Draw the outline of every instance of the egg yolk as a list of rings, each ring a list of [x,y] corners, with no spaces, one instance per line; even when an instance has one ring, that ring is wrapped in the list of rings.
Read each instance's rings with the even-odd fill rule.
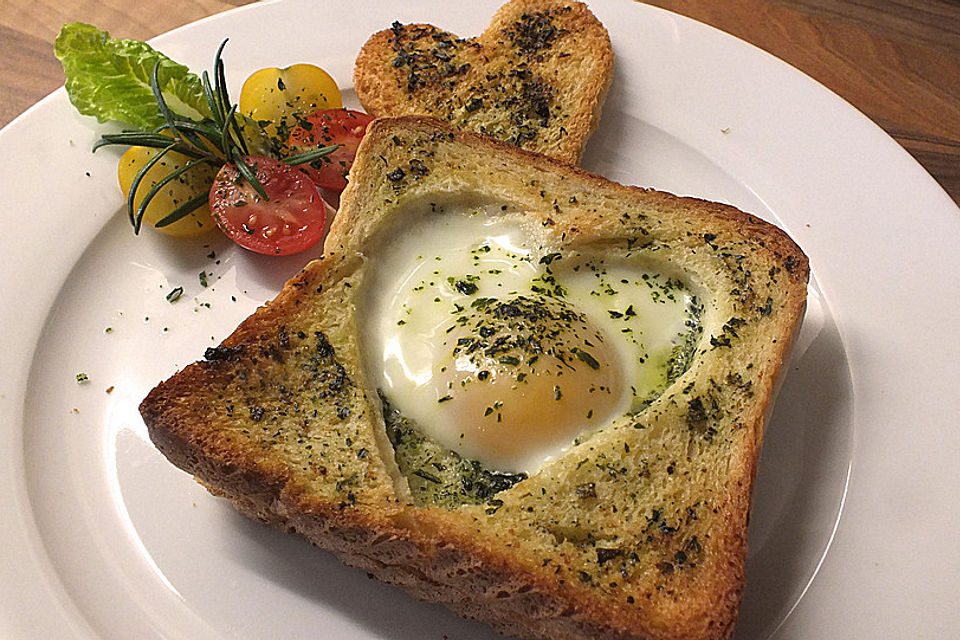
[[[546,451],[556,452],[569,446],[578,435],[607,422],[624,397],[617,353],[585,316],[558,299],[519,296],[503,300],[486,299],[455,319],[445,337],[444,349],[450,355],[435,366],[433,381],[438,400],[438,410],[446,424],[455,426],[454,431],[444,430],[457,441],[443,443],[459,453],[497,470],[535,472],[542,462]]]

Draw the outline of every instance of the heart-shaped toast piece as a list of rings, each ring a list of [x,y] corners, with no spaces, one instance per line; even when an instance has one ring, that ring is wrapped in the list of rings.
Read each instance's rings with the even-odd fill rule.
[[[598,124],[602,104],[612,77],[613,55],[607,30],[583,3],[552,0],[513,0],[499,9],[486,31],[476,38],[463,39],[429,24],[397,24],[372,36],[362,48],[356,62],[354,80],[358,98],[367,111],[376,117],[418,114],[431,115],[462,129],[474,131],[571,164],[578,164],[588,137]]]

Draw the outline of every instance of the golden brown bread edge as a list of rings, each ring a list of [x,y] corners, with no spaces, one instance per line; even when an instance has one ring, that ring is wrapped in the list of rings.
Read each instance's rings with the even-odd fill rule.
[[[457,132],[429,118],[407,117],[373,122],[362,144],[341,212],[328,239],[326,257],[312,263],[286,285],[276,299],[247,319],[222,345],[154,389],[140,406],[152,440],[169,461],[190,473],[250,517],[304,537],[345,561],[422,599],[443,604],[462,616],[483,620],[505,634],[524,638],[705,639],[731,636],[743,587],[749,503],[765,417],[804,306],[808,264],[803,252],[781,230],[729,206],[611,183],[600,177],[471,133]],[[414,137],[436,158],[459,152],[489,169],[524,181],[553,179],[591,198],[614,200],[620,210],[660,211],[701,230],[695,247],[706,254],[710,245],[751,247],[783,293],[768,316],[784,324],[771,329],[754,385],[737,418],[725,470],[703,470],[720,478],[716,498],[695,526],[707,521],[702,556],[696,568],[677,567],[664,576],[651,569],[642,574],[644,595],[621,597],[632,584],[600,593],[596,579],[578,580],[578,566],[566,555],[570,567],[549,564],[509,542],[510,531],[498,530],[498,516],[519,532],[525,531],[512,501],[491,517],[466,507],[462,513],[409,505],[398,487],[390,445],[364,425],[383,430],[375,391],[364,388],[354,327],[345,312],[362,259],[355,252],[373,227],[352,204],[399,191],[387,173],[403,154],[391,150],[400,139],[405,153]],[[254,409],[271,413],[290,398],[277,390],[277,375],[283,382],[323,395],[332,409],[298,433],[250,435],[268,421]],[[585,237],[610,231],[611,217],[579,214],[574,220],[548,206],[543,215],[566,234]],[[317,465],[315,459],[302,456],[305,441],[335,447],[338,440],[350,443],[334,463]],[[357,473],[351,454],[363,450],[361,481],[341,487],[345,473]],[[456,168],[440,169],[446,189],[458,183]],[[240,403],[253,393],[255,405],[224,408],[224,401]],[[301,353],[310,354],[295,372],[290,364]],[[418,188],[413,175],[407,174],[411,190]]]
[[[571,164],[579,164],[588,137],[596,129],[613,73],[614,56],[607,30],[583,3],[560,0],[511,0],[497,11],[486,31],[475,38],[463,39],[430,24],[395,25],[372,35],[359,52],[354,69],[354,86],[365,111],[377,117],[421,114],[435,117],[464,129],[482,133]]]

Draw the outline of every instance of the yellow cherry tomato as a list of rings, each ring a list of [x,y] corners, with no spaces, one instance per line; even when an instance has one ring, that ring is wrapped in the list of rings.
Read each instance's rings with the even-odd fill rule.
[[[208,194],[218,168],[204,164],[194,167],[167,184],[152,198],[144,213],[143,226],[153,226],[183,203],[200,194]],[[191,237],[200,235],[217,227],[211,216],[208,203],[204,205],[185,217],[165,227],[153,227],[159,232],[176,237]],[[120,159],[118,170],[118,179],[122,192],[126,196],[137,174],[143,166],[161,150],[135,146],[127,150]],[[138,208],[144,197],[154,184],[189,161],[187,157],[179,153],[169,152],[150,169],[138,188],[134,206]]]
[[[285,68],[266,68],[255,72],[246,80],[241,90],[239,105],[239,112],[263,124],[265,131],[269,136],[285,140],[287,134],[297,123],[297,118],[320,110],[342,108],[342,98],[335,81],[326,71],[314,65],[301,63]]]

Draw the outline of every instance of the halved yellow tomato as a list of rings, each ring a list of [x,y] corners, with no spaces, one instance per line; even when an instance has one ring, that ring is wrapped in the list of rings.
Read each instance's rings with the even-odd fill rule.
[[[335,81],[326,71],[312,64],[301,63],[285,68],[266,68],[255,72],[246,80],[241,90],[239,102],[239,112],[261,123],[268,135],[284,141],[290,129],[297,125],[297,116],[304,116],[317,111],[342,107],[342,98]]]
[[[153,227],[159,232],[176,237],[191,237],[200,235],[216,228],[207,203],[177,221],[164,227],[155,227],[156,223],[166,217],[182,204],[199,195],[208,193],[217,171],[216,167],[205,164],[195,166],[164,186],[152,199],[146,208],[143,219],[143,225]],[[120,159],[118,170],[118,180],[123,194],[128,194],[136,175],[160,150],[146,147],[134,146],[127,150]],[[147,192],[165,176],[185,165],[191,159],[179,153],[169,152],[149,169],[139,186],[134,202],[135,208],[139,206]]]

